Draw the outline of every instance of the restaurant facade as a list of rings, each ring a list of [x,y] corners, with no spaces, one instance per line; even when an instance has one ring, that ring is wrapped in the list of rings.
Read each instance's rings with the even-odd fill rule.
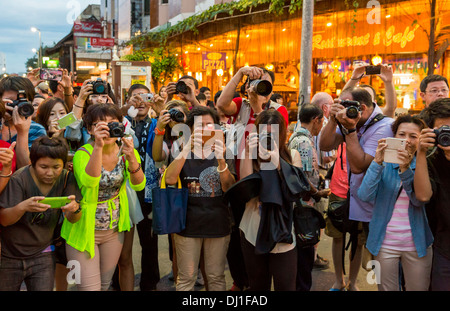
[[[313,24],[312,53],[313,57],[311,94],[324,90],[335,97],[339,95],[346,82],[351,76],[354,66],[360,62],[389,64],[393,68],[398,107],[407,110],[420,110],[424,107],[419,94],[420,81],[427,75],[430,19],[430,3],[425,0],[397,1],[380,1],[381,5],[367,8],[368,1],[361,1],[358,8],[348,5],[348,1],[316,1]],[[222,89],[239,68],[246,66],[261,66],[275,72],[274,92],[281,94],[288,109],[297,109],[296,104],[298,100],[302,19],[300,10],[290,13],[287,9],[281,14],[269,13],[269,6],[263,5],[250,11],[232,15],[220,14],[213,20],[200,25],[196,31],[187,31],[174,35],[168,39],[168,44],[176,50],[184,71],[175,76],[174,81],[182,74],[193,75],[199,82],[200,86],[208,86],[214,93]],[[450,50],[448,46],[450,35],[450,0],[438,0],[436,12],[436,39],[434,43],[437,50],[440,49],[439,60],[435,66],[435,73],[450,77]],[[383,81],[377,76],[370,75],[363,78],[360,83],[373,85],[379,95],[378,102],[383,104],[384,90]],[[154,47],[158,46],[158,42],[145,42],[144,48],[150,50]]]

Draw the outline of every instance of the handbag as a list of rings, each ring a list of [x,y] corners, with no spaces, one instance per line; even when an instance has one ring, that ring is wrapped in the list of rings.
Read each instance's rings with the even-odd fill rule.
[[[166,187],[166,183],[165,179],[167,170],[163,174],[161,181],[161,187],[152,189],[153,205],[153,218],[152,225],[154,233],[161,235],[173,233],[178,233],[185,230],[188,195],[188,189],[182,188],[180,179],[178,176],[178,181],[177,188],[171,187]]]
[[[312,207],[305,205],[300,202],[296,202],[294,209],[294,218],[293,216],[295,233],[297,238],[297,245],[300,247],[305,247],[312,246],[316,244],[320,241],[320,230],[325,228],[325,221],[323,215],[318,211]]]

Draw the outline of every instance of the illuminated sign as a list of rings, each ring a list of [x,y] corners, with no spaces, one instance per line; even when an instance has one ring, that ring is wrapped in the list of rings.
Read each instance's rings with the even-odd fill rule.
[[[220,52],[203,52],[202,55],[202,69],[205,70],[209,70],[226,69],[226,53]]]

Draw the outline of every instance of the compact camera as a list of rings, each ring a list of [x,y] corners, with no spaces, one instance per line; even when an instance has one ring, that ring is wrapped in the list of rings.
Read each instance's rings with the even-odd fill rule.
[[[108,83],[104,81],[100,78],[96,78],[98,79],[94,81],[90,81],[87,83],[93,85],[93,94],[107,94],[108,92]]]
[[[18,98],[11,103],[6,103],[6,105],[14,108],[14,107],[18,106],[18,114],[26,118],[32,116],[34,113],[34,108],[31,103],[27,100],[26,93],[24,90],[19,90],[17,97]]]
[[[184,81],[178,81],[176,85],[176,90],[175,94],[180,94],[178,93],[187,94],[189,93],[189,88]]]
[[[142,99],[143,100],[147,102],[151,101],[153,99],[154,95],[151,93],[147,93],[143,94],[140,94],[140,96]]]
[[[120,138],[124,136],[125,128],[125,127],[122,123],[118,122],[112,122],[108,124],[110,136],[111,137],[115,137]]]
[[[435,129],[434,132],[436,134],[436,138],[435,142],[437,146],[438,144],[444,147],[446,147],[450,146],[450,126],[444,125],[445,126],[441,126],[439,129]]]
[[[357,101],[347,100],[345,100],[340,103],[346,108],[346,116],[351,119],[355,119],[358,117],[360,110],[360,103]]]
[[[184,122],[185,115],[180,111],[174,108],[173,108],[166,112],[166,114],[169,114],[171,119],[174,121],[179,123]]]

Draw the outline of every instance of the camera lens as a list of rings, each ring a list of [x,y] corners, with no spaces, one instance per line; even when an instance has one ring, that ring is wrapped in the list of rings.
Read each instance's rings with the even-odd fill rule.
[[[180,93],[184,94],[188,94],[189,92],[189,91],[188,87],[184,81],[178,81],[176,85],[176,94]]]
[[[354,106],[351,106],[346,108],[346,115],[348,118],[355,119],[358,117],[359,112],[358,108]]]
[[[124,135],[124,126],[122,123],[116,122],[111,122],[113,123],[109,123],[108,126],[110,130],[110,137],[123,137]]]
[[[26,117],[32,116],[34,113],[34,108],[31,103],[30,104],[27,100],[26,102],[23,102],[19,103],[18,108],[18,112],[21,116]]]
[[[437,143],[444,147],[446,147],[450,146],[450,133],[446,132],[441,132],[438,136],[436,142],[437,140]]]
[[[184,122],[184,114],[180,111],[176,109],[173,108],[168,111],[172,120],[179,123],[182,122]]]
[[[271,83],[269,81],[265,80],[254,80],[250,82],[250,86],[253,87],[256,93],[262,96],[267,96],[271,94],[273,88]]]

